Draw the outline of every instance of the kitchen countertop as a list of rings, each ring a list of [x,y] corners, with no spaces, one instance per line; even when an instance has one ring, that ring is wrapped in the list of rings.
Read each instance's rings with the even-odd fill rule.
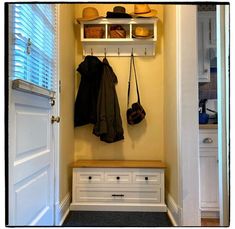
[[[217,129],[218,127],[218,125],[216,124],[199,124],[199,129]]]

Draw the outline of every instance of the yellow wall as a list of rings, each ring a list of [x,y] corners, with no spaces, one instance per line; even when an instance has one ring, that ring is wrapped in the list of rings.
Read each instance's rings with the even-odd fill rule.
[[[61,81],[60,108],[61,123],[60,124],[60,189],[60,202],[71,189],[71,170],[69,165],[73,161],[74,157],[74,132],[73,119],[74,97],[74,79],[75,75],[74,71],[75,67],[74,62],[75,51],[74,43],[75,45],[74,36],[74,6],[70,4],[60,4],[59,13],[59,76]]]
[[[109,144],[101,141],[96,136],[92,134],[93,125],[88,125],[81,127],[75,128],[75,160],[80,159],[92,159],[135,160],[164,160],[164,95],[163,58],[163,5],[148,5],[152,8],[157,9],[159,18],[158,27],[157,55],[153,57],[136,57],[136,65],[142,104],[147,114],[145,120],[138,125],[134,126],[128,126],[126,120],[126,116],[127,87],[129,71],[129,58],[125,57],[108,57],[109,62],[111,65],[118,78],[118,84],[116,88],[120,106],[124,130],[125,140]],[[76,39],[76,45],[75,62],[76,66],[81,63],[82,59],[81,52],[81,46],[79,34],[79,26],[77,26]],[[116,4],[89,4],[89,6],[95,6],[98,10],[100,14],[105,16],[107,11],[111,11]],[[76,4],[75,9],[75,13],[76,17],[81,17],[83,8],[88,6],[88,4]],[[124,6],[127,12],[133,12],[134,4],[125,4]],[[81,76],[77,75],[75,85],[75,93],[76,95],[80,77]]]
[[[166,175],[166,188],[167,192],[171,195],[175,202],[178,203],[178,163],[177,140],[177,90],[176,67],[176,5],[165,5],[164,8],[164,100],[164,114],[165,118],[164,123],[165,142],[164,146],[165,154],[165,158],[167,166]]]

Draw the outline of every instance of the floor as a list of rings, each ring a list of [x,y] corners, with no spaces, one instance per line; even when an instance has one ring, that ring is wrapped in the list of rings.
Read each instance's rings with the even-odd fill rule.
[[[208,227],[206,226],[211,226],[215,227],[220,226],[219,219],[204,218],[202,219],[201,220],[201,226],[203,226]]]
[[[67,227],[73,226],[88,227],[122,227],[168,227],[173,226],[169,218],[168,217],[167,213],[163,212],[112,212],[108,211],[104,212],[94,211],[70,211],[64,222],[62,226]]]

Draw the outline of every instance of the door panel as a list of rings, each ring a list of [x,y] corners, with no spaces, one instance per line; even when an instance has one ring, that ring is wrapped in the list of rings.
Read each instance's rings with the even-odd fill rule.
[[[53,145],[54,139],[52,138],[53,134],[53,129],[50,119],[52,111],[49,98],[14,90],[11,90],[10,103],[10,116],[9,129],[10,137],[9,146],[10,152],[9,159],[9,207],[10,225],[18,226],[23,225],[35,225],[39,226],[44,225],[53,225],[54,221],[54,158]]]
[[[47,125],[48,119],[48,109],[42,109],[34,107],[21,106],[17,105],[16,108],[16,134],[17,136],[16,141],[17,153],[16,157],[20,156],[25,153],[29,152],[31,155],[33,152],[37,152],[43,150],[48,149],[48,134],[49,129]]]
[[[50,153],[49,151],[45,151],[37,154],[31,157],[28,157],[22,160],[14,162],[14,183],[17,183],[26,178],[37,171],[38,171],[43,168],[50,165]]]
[[[48,168],[43,169],[45,170],[40,171],[35,175],[30,177],[33,179],[27,179],[27,181],[22,181],[16,184],[14,188],[15,192],[16,217],[17,224],[24,225],[30,225],[35,218],[35,216],[36,216],[40,215],[43,211],[47,210],[48,211],[50,207],[48,205],[50,196],[48,194],[48,185],[49,179]],[[46,187],[44,189],[40,188],[42,187]],[[27,210],[32,209],[29,211]]]

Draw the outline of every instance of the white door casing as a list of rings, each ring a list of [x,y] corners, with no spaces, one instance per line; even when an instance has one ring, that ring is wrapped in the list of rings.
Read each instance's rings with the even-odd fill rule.
[[[229,172],[229,147],[230,143],[229,134],[230,129],[229,102],[230,102],[229,95],[229,75],[230,71],[229,64],[230,53],[229,49],[230,45],[229,35],[230,31],[230,18],[229,5],[218,5],[216,9],[217,13],[217,53],[217,74],[218,112],[218,165],[219,187],[219,194],[220,216],[220,226],[230,226],[230,211],[229,201],[230,189],[229,185],[230,181]]]
[[[198,89],[196,85],[198,84],[197,71],[197,29],[196,31],[197,23],[197,10],[196,5],[177,5],[176,8],[176,53],[177,89],[177,127],[178,161],[178,170],[179,178],[178,182],[179,192],[179,226],[200,226],[199,194],[199,148],[198,141],[199,137],[198,130],[198,105],[197,101],[198,95]]]
[[[54,139],[52,136],[54,135],[51,121],[52,109],[50,103],[50,99],[45,97],[14,90],[9,87],[9,159],[9,225],[53,225],[54,217],[54,153],[53,149]]]

